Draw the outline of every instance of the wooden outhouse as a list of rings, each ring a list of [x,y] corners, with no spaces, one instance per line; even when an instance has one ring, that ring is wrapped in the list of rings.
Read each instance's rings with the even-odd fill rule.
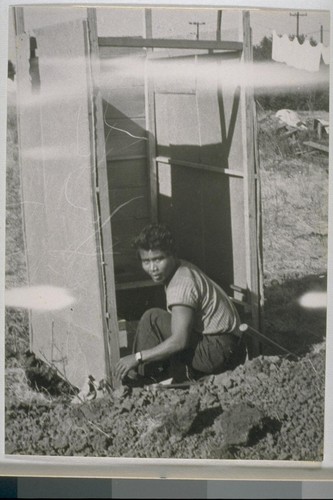
[[[69,306],[45,311],[30,310],[31,347],[35,354],[51,363],[74,385],[81,387],[90,374],[97,380],[106,378],[114,383],[111,373],[120,354],[119,332],[123,324],[137,320],[146,307],[164,305],[163,289],[155,285],[143,274],[131,244],[133,237],[150,221],[166,222],[175,234],[180,256],[196,264],[225,289],[239,306],[242,318],[256,327],[260,326],[261,282],[261,257],[260,208],[254,98],[242,71],[240,78],[228,78],[229,68],[240,68],[251,61],[249,12],[243,12],[243,41],[161,39],[153,37],[151,9],[145,10],[143,37],[98,37],[95,9],[88,9],[87,19],[50,26],[29,32],[17,29],[18,114],[20,159],[25,237],[29,285],[47,284],[64,290],[74,299]]]

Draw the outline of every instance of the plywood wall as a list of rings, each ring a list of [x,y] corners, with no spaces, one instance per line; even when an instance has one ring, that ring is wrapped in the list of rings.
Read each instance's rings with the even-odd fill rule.
[[[206,72],[200,70],[191,78],[183,79],[181,90],[177,91],[172,83],[168,86],[164,81],[158,81],[155,86],[157,155],[162,158],[158,161],[159,187],[159,217],[173,228],[178,242],[180,256],[196,263],[214,279],[229,290],[230,283],[246,289],[246,271],[244,235],[244,184],[242,135],[239,85],[223,85],[223,78],[219,78],[221,68],[230,62],[231,55],[218,55],[212,56],[192,56],[184,57],[184,61],[188,66],[193,58],[193,67],[204,64],[211,73],[212,81],[208,82]],[[239,54],[231,56],[239,63]]]
[[[90,373],[97,379],[105,378],[105,358],[102,302],[99,275],[100,258],[96,235],[97,228],[94,210],[94,184],[92,164],[90,110],[88,79],[87,41],[85,27],[82,22],[74,22],[38,30],[33,33],[20,36],[18,42],[18,61],[19,137],[24,219],[30,286],[47,285],[72,298],[72,303],[59,308],[56,297],[48,310],[31,310],[32,348],[36,355],[52,364],[66,376],[70,382],[81,388]],[[40,85],[37,89],[31,84],[30,43],[30,35],[36,38]]]
[[[145,278],[131,244],[134,237],[150,220],[150,201],[146,123],[144,61],[145,53],[144,49],[100,48],[101,64],[101,89],[103,100],[107,166],[109,185],[110,211],[113,215],[111,219],[114,249],[115,276],[116,284]],[[138,70],[131,71],[131,64],[137,65]]]

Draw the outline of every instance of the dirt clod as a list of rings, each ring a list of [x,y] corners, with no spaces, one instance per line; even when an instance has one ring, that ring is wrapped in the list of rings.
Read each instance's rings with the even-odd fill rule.
[[[255,428],[262,428],[264,415],[259,409],[246,403],[239,403],[232,407],[221,415],[217,420],[215,426],[217,433],[222,433],[223,444],[227,448],[232,445],[245,445],[248,443],[250,434]]]

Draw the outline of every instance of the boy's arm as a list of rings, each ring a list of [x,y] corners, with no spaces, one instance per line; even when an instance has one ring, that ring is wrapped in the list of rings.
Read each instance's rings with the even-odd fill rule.
[[[172,307],[171,320],[171,336],[156,346],[141,352],[142,358],[142,362],[148,362],[164,360],[176,353],[185,349],[188,345],[190,339],[190,335],[193,327],[194,315],[194,310],[188,306],[180,305],[176,305]],[[120,359],[116,366],[116,376],[122,379],[128,372],[130,370],[138,366],[138,362],[135,358],[135,354],[132,354]]]

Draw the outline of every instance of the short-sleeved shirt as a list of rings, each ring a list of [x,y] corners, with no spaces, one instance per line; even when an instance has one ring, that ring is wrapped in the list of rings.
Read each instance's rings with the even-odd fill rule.
[[[178,305],[183,305],[191,307],[194,311],[195,315],[194,324],[194,330],[199,333],[206,334],[225,333],[234,330],[240,323],[239,317],[234,305],[223,289],[219,286],[198,268],[194,265],[184,260],[180,260],[180,264],[166,287],[166,299],[168,312],[171,312],[173,306]]]

